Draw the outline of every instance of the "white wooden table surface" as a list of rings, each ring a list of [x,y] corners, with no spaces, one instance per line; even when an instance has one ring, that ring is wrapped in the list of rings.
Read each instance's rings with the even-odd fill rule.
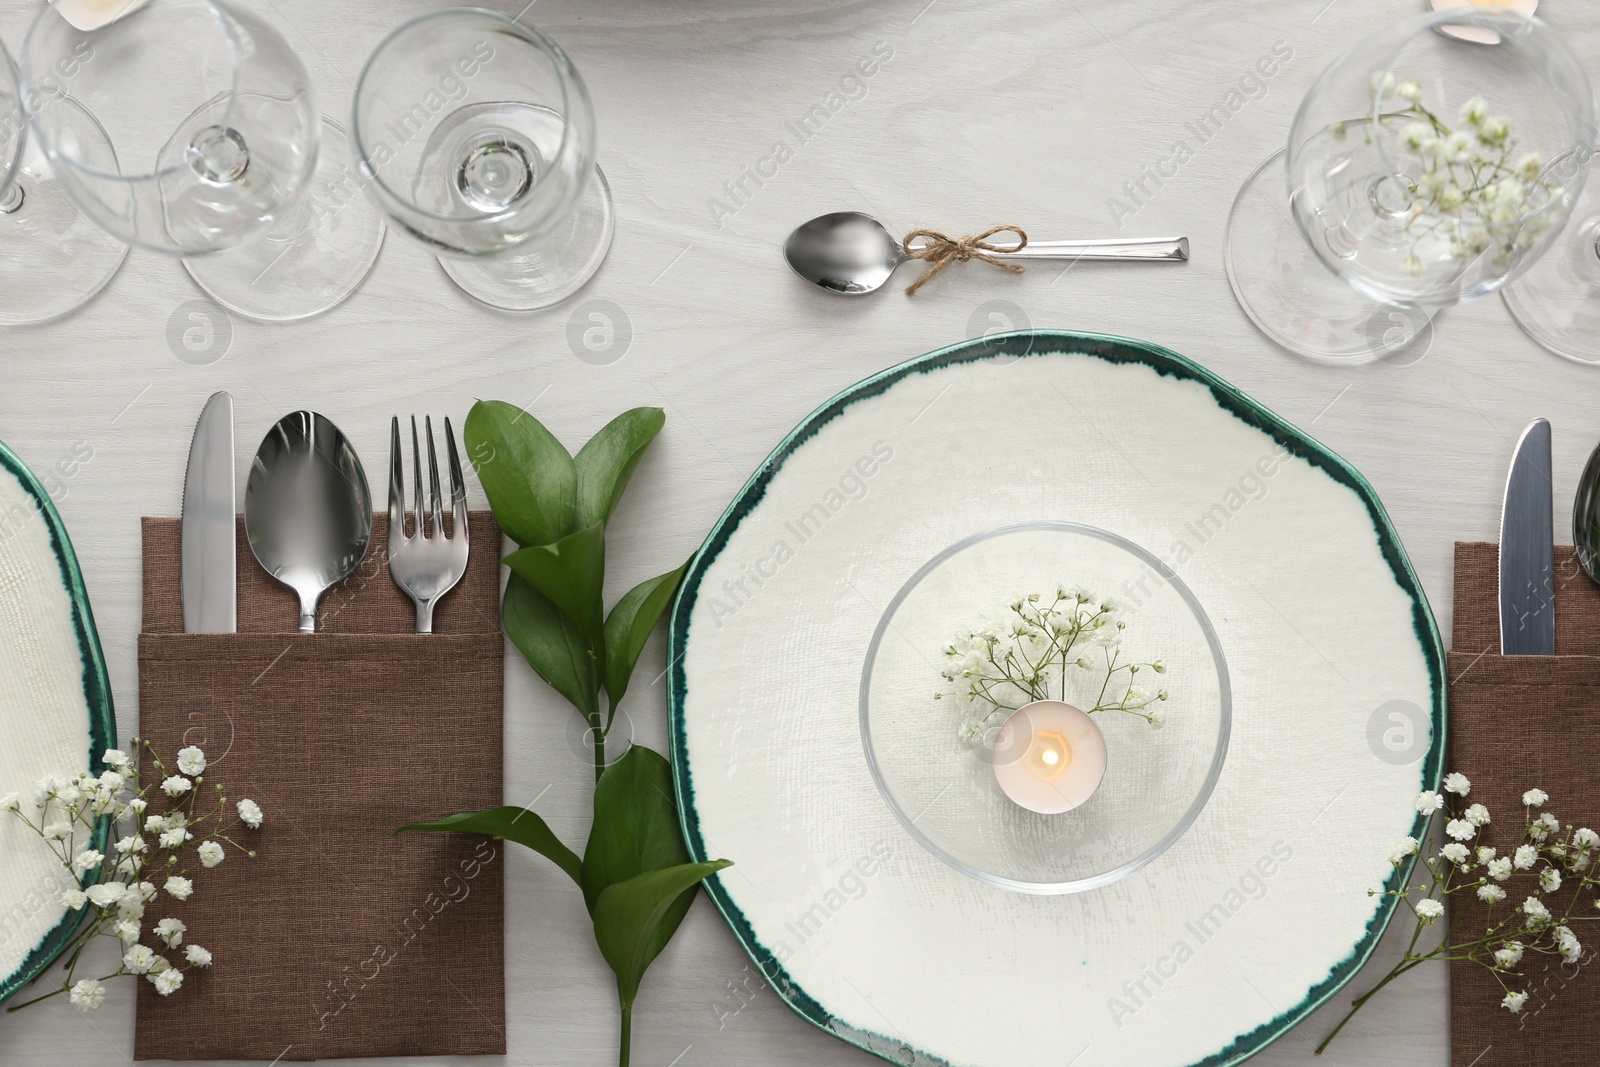
[[[1554,421],[1557,509],[1564,510],[1600,427],[1600,372],[1548,356],[1516,328],[1497,298],[1445,312],[1423,359],[1349,370],[1315,366],[1279,351],[1255,331],[1231,297],[1221,259],[1226,216],[1241,179],[1283,142],[1296,105],[1317,71],[1365,30],[1419,10],[1419,0],[1140,0],[875,0],[534,0],[527,17],[554,35],[579,65],[597,102],[603,164],[617,199],[617,239],[599,275],[563,307],[525,317],[489,311],[459,292],[424,251],[393,231],[362,291],[329,315],[290,327],[213,316],[218,348],[200,358],[168,340],[201,296],[176,262],[137,249],[102,296],[63,322],[0,334],[0,437],[39,472],[87,447],[93,457],[61,478],[58,503],[80,555],[110,668],[123,738],[138,729],[139,516],[177,514],[189,432],[206,396],[224,388],[236,397],[240,471],[271,420],[299,406],[321,410],[349,433],[380,483],[391,414],[462,415],[479,396],[524,404],[574,448],[625,406],[661,405],[668,424],[612,524],[610,597],[691,554],[741,482],[800,418],[842,388],[895,362],[996,327],[1060,327],[1133,336],[1168,346],[1208,366],[1350,459],[1381,494],[1448,634],[1453,540],[1494,538],[1508,451],[1521,426],[1538,415]],[[850,302],[805,288],[779,258],[782,236],[804,218],[844,207],[868,208],[900,232],[923,224],[957,234],[1015,221],[1040,238],[1185,234],[1194,246],[1187,266],[1032,267],[1020,278],[977,264],[954,268],[911,301],[894,290]],[[761,984],[723,922],[703,897],[646,982],[635,1024],[634,1063],[648,1067],[878,1062],[806,1025]],[[615,995],[573,888],[540,857],[515,849],[508,870],[509,1062],[542,1066],[614,1063]],[[537,805],[569,842],[586,833],[591,771],[568,743],[574,713],[508,651],[506,799]],[[303,54],[331,115],[345,120],[359,66],[387,28],[437,4],[424,0],[256,0]],[[1438,967],[1409,975],[1346,1029],[1324,1063],[1417,1067],[1448,1062],[1446,976]],[[59,1002],[0,1019],[0,1065],[106,1064],[132,1055],[132,989],[121,983],[91,1018]],[[637,740],[665,749],[664,642],[655,637],[630,700]],[[1204,145],[1186,127],[1276,48],[1293,53]],[[1547,0],[1541,12],[1567,31],[1600,77],[1600,24],[1583,0]],[[1344,995],[1254,1062],[1303,1065],[1335,1020]],[[1174,175],[1136,206],[1124,189],[1185,140],[1191,151]],[[18,45],[35,5],[0,0],[0,32]],[[817,104],[837,109],[804,141],[795,126]],[[1387,969],[1398,949],[1391,935],[1358,985]],[[873,51],[886,58],[869,80],[848,78]],[[522,0],[484,0],[515,15]]]

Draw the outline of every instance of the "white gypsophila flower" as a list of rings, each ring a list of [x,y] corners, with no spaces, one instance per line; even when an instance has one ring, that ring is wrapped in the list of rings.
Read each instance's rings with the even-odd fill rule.
[[[1544,811],[1536,821],[1550,831],[1555,831],[1560,829],[1560,823],[1558,818],[1552,813]]]
[[[143,815],[147,808],[147,801],[141,797],[135,797],[129,801],[126,807],[126,811],[133,816]]]
[[[1522,801],[1525,806],[1534,807],[1539,807],[1548,801],[1548,794],[1541,789],[1534,788],[1529,790],[1522,795]]]
[[[102,757],[102,763],[109,767],[125,774],[130,773],[132,769],[132,761],[128,755],[118,748],[106,749]]]
[[[15,792],[9,792],[0,797],[0,810],[20,812],[21,808],[21,798],[19,794]]]
[[[98,851],[90,849],[82,852],[72,861],[72,868],[81,873],[98,868],[104,859],[104,855]]]
[[[1502,1005],[1513,1013],[1519,1013],[1522,1009],[1529,995],[1525,992],[1508,992],[1502,1000]]]
[[[151,814],[145,820],[143,826],[145,832],[150,833],[162,833],[167,827],[167,818],[158,814]]]
[[[1519,870],[1527,870],[1533,867],[1537,859],[1537,850],[1534,845],[1524,844],[1517,847],[1512,858],[1512,865]]]
[[[1512,860],[1508,857],[1498,857],[1487,864],[1488,875],[1498,881],[1505,881],[1511,877],[1513,869]]]
[[[167,829],[159,835],[158,841],[161,847],[168,849],[178,848],[193,837],[192,833],[182,826]]]
[[[1551,914],[1546,905],[1536,897],[1530,896],[1525,900],[1520,909],[1526,917],[1529,925],[1546,922],[1551,918]]]
[[[1430,925],[1444,914],[1444,907],[1441,901],[1430,898],[1419,901],[1415,907],[1416,912],[1423,925]]]
[[[190,879],[180,876],[171,876],[165,882],[163,887],[169,895],[178,900],[184,900],[193,894],[193,884]]]
[[[1521,942],[1513,941],[1493,953],[1493,957],[1497,966],[1503,969],[1508,969],[1517,965],[1523,956],[1524,948]]]
[[[1419,843],[1416,839],[1408,835],[1402,838],[1394,850],[1389,854],[1388,859],[1392,865],[1398,865],[1404,861],[1406,857],[1413,855],[1418,851]]]
[[[118,903],[118,914],[121,919],[138,921],[143,917],[145,909],[145,902],[140,895],[128,891]]]
[[[147,844],[141,836],[131,835],[117,841],[115,845],[117,852],[124,855],[143,852],[147,850]]]
[[[1505,144],[1510,135],[1510,125],[1507,119],[1499,117],[1491,117],[1484,120],[1477,133],[1477,139],[1486,146],[1493,147],[1499,147]]]
[[[1481,864],[1487,864],[1491,861],[1496,858],[1496,850],[1491,846],[1485,846],[1477,847],[1476,856],[1477,862]]]
[[[131,973],[136,975],[148,973],[158,958],[152,949],[147,946],[136,944],[128,949],[123,956],[123,966]]]
[[[1576,962],[1582,956],[1582,944],[1570,928],[1563,925],[1555,928],[1554,932],[1558,950],[1564,961],[1568,963]]]
[[[175,918],[170,917],[160,920],[154,928],[155,935],[170,948],[174,948],[182,944],[184,934],[187,928],[183,922]]]
[[[1486,806],[1480,803],[1474,803],[1465,810],[1464,817],[1474,826],[1480,828],[1491,823],[1491,816]]]
[[[1451,842],[1442,847],[1440,854],[1443,858],[1457,865],[1464,865],[1468,862],[1469,851],[1466,845],[1459,842]]]
[[[1474,837],[1477,831],[1473,824],[1464,819],[1453,819],[1446,824],[1445,831],[1449,836],[1458,840],[1468,840]]]
[[[1486,100],[1480,96],[1475,96],[1464,103],[1459,112],[1459,120],[1471,126],[1479,126],[1487,117],[1488,113]]]
[[[217,841],[208,840],[201,843],[197,850],[197,855],[205,868],[213,868],[222,862],[225,857],[225,851]]]
[[[1539,873],[1539,882],[1542,892],[1553,893],[1560,889],[1562,881],[1559,871],[1554,868],[1546,868]]]
[[[1413,121],[1406,124],[1401,131],[1401,142],[1407,149],[1420,152],[1433,138],[1433,128],[1427,124],[1419,121]]]
[[[1486,883],[1479,886],[1476,894],[1479,900],[1488,903],[1496,903],[1506,898],[1505,890],[1498,885],[1491,883]]]
[[[1422,97],[1422,88],[1416,80],[1407,80],[1397,85],[1394,91],[1400,98],[1414,104],[1420,101]]]
[[[972,716],[963,721],[958,730],[958,736],[965,744],[974,745],[981,741],[984,736],[985,730],[984,720],[977,716]]]
[[[151,881],[140,881],[137,886],[139,899],[147,903],[155,900],[157,893],[157,888]]]
[[[111,768],[101,773],[97,781],[98,789],[114,793],[120,791],[125,785],[124,776]]]
[[[123,882],[111,881],[92,885],[86,888],[85,894],[89,901],[97,907],[106,908],[117,904],[123,897],[127,889]]]
[[[261,827],[264,817],[261,809],[253,800],[244,799],[238,802],[237,809],[240,820],[253,830]]]
[[[71,823],[59,821],[49,824],[44,828],[43,833],[46,839],[59,841],[70,839],[73,835],[73,827]]]
[[[185,958],[190,965],[203,968],[212,965],[212,955],[210,951],[196,944],[189,944],[185,950]]]
[[[138,942],[141,935],[141,927],[137,921],[129,919],[122,919],[114,925],[114,934],[126,945],[131,945]]]
[[[1428,790],[1420,793],[1416,801],[1416,810],[1421,813],[1428,814],[1442,809],[1444,805],[1444,798],[1436,791]]]
[[[1470,790],[1470,782],[1465,776],[1458,772],[1453,772],[1444,778],[1443,787],[1444,791],[1466,797]]]
[[[1572,842],[1578,849],[1588,849],[1600,844],[1600,835],[1591,829],[1584,827],[1576,830],[1573,835]]]
[[[183,974],[179,969],[171,968],[148,976],[150,980],[160,995],[167,996],[176,991],[183,983]]]
[[[162,781],[161,788],[168,796],[176,798],[187,792],[192,788],[193,784],[189,779],[179,775],[172,775]]]
[[[105,988],[99,981],[85,978],[76,982],[69,991],[70,1004],[81,1012],[87,1013],[100,1007],[105,998]]]
[[[1160,729],[1166,724],[1166,713],[1165,709],[1158,706],[1150,709],[1148,712],[1148,721],[1153,728]]]
[[[177,754],[177,767],[184,775],[195,776],[200,775],[206,768],[207,762],[202,750],[195,746],[189,746],[179,750]]]
[[[75,911],[81,910],[87,902],[87,897],[80,889],[68,889],[61,894],[60,901],[63,906]]]

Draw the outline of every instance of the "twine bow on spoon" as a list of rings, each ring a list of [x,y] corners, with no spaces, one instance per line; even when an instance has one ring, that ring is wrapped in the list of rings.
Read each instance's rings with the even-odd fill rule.
[[[912,230],[902,241],[902,247],[909,257],[928,261],[930,266],[918,279],[906,288],[907,295],[913,295],[921,286],[951,263],[976,259],[1015,273],[1022,273],[1024,266],[1003,261],[990,253],[1015,252],[1026,246],[1028,241],[1026,233],[1019,227],[1012,225],[999,225],[979,234],[953,239],[939,232],[925,229]],[[1013,232],[1020,239],[1016,245],[1002,247],[989,243],[988,239],[1004,232]],[[913,247],[913,241],[920,238],[925,242],[919,247]]]

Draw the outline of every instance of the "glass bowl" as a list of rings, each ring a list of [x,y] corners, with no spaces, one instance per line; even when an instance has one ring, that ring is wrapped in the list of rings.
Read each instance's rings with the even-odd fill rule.
[[[1201,812],[1222,770],[1230,732],[1231,694],[1226,662],[1216,634],[1195,596],[1168,565],[1142,547],[1114,533],[1078,523],[1042,520],[1002,526],[961,540],[933,557],[898,592],[879,621],[864,661],[860,692],[860,722],[867,763],[887,804],[911,836],[938,858],[975,879],[1014,891],[1038,894],[1077,893],[1110,884],[1152,861],[1181,837]],[[959,632],[1008,615],[1009,602],[1037,591],[1048,606],[1062,586],[1092,590],[1095,604],[1110,597],[1122,622],[1122,662],[1162,661],[1163,674],[1144,668],[1135,681],[1151,691],[1167,690],[1160,729],[1143,716],[1109,708],[1092,714],[1106,741],[1106,769],[1099,787],[1085,803],[1060,814],[1037,814],[1018,805],[1001,790],[995,773],[997,729],[970,741],[961,735],[972,709],[954,696],[944,676],[946,648]],[[1073,669],[1048,695],[1091,710],[1105,671]],[[1083,644],[1092,664],[1103,662],[1104,649]]]

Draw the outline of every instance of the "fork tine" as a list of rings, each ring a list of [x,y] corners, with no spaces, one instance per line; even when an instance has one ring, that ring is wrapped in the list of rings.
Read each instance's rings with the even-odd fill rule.
[[[453,519],[453,536],[465,539],[468,534],[468,523],[466,493],[463,474],[450,421],[447,415],[444,420],[444,430],[450,477]]]
[[[430,506],[433,519],[433,536],[442,538],[445,532],[443,502],[431,420],[431,416],[425,416],[425,434],[427,442],[427,449],[429,472]]]
[[[414,536],[426,537],[424,502],[422,491],[422,466],[415,419],[413,415],[410,420],[413,449],[413,479],[415,522]]]
[[[391,454],[388,511],[388,521],[389,537],[391,541],[405,540],[404,513],[404,489],[403,468],[398,417],[394,416],[391,421]]]

